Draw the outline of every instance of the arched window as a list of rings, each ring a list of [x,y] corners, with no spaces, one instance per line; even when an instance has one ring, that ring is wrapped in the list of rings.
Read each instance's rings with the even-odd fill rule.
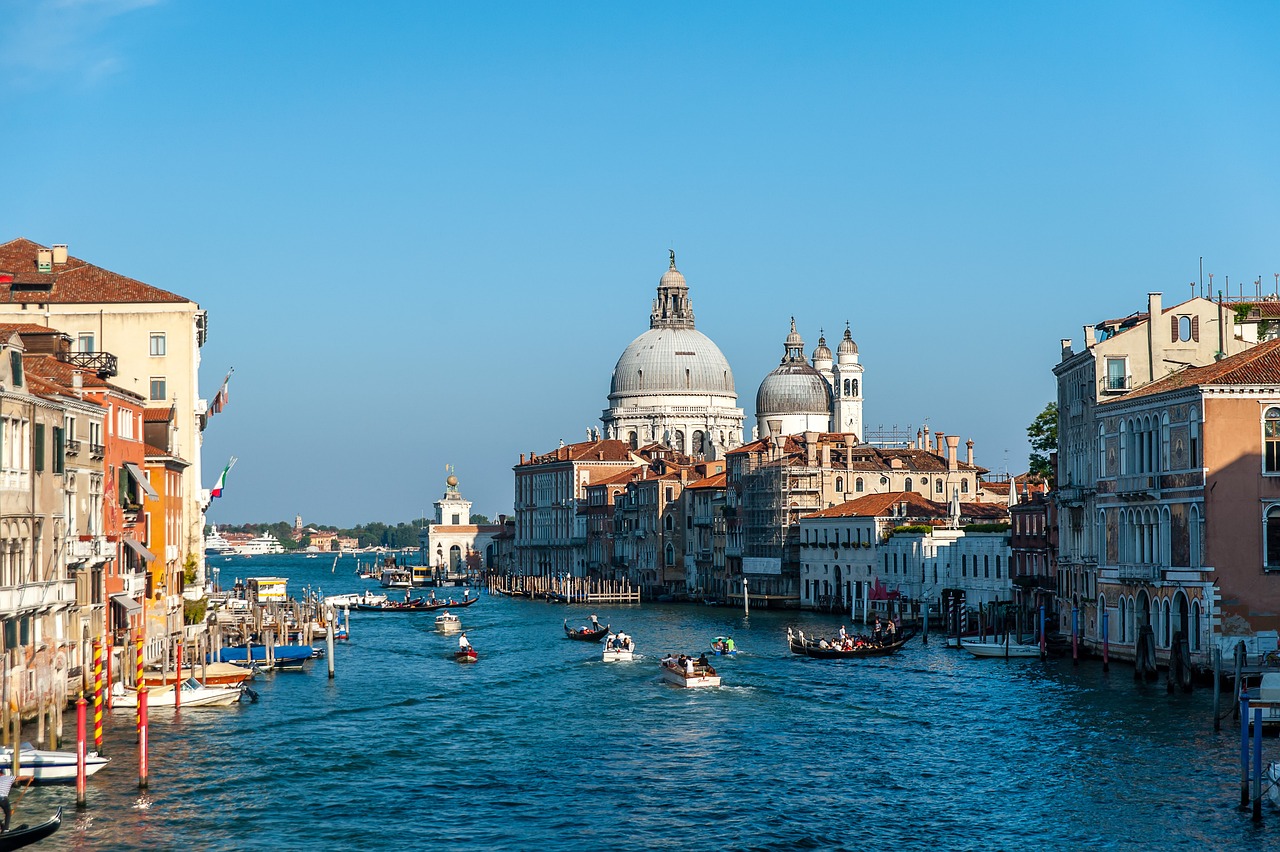
[[[1002,574],[1001,557],[1000,555],[997,555],[995,564],[996,572],[996,579],[1001,579]]]
[[[1125,597],[1121,597],[1119,601],[1119,626],[1120,634],[1117,638],[1117,642],[1124,643],[1128,641],[1126,630],[1127,604]]]
[[[1189,642],[1190,650],[1194,652],[1201,650],[1200,615],[1200,606],[1198,601],[1193,601],[1190,612],[1189,635]]]
[[[851,395],[850,388],[850,380],[846,378],[843,382],[843,395],[847,396]]]
[[[692,452],[696,454],[703,454],[705,451],[705,434],[702,430],[697,430],[692,433]]]
[[[1188,467],[1192,469],[1201,467],[1200,450],[1200,424],[1198,411],[1193,409],[1190,414],[1190,425],[1189,460]]]
[[[1172,643],[1171,622],[1171,611],[1169,599],[1165,598],[1162,604],[1162,616],[1161,621],[1162,625],[1161,632],[1161,644],[1166,647],[1170,647]]]
[[[665,564],[668,566],[674,566],[675,562],[675,550],[672,544],[668,543],[666,547],[665,556]]]
[[[842,493],[844,490],[844,482],[843,477],[837,476],[835,482],[835,491],[838,493]]]
[[[856,397],[859,395],[859,382],[856,378],[851,381],[852,395]]]
[[[672,516],[669,512],[664,519],[665,531],[673,531],[673,520]]]
[[[864,492],[864,483],[863,478],[859,477],[855,479],[855,492]]]
[[[1264,423],[1264,473],[1280,473],[1280,407],[1272,407],[1266,409]]]
[[[961,481],[961,493],[969,493],[969,482],[967,478]]]
[[[1126,422],[1122,421],[1119,426],[1119,475],[1124,475],[1129,471],[1130,467],[1128,456],[1128,432]]]
[[[1099,425],[1098,440],[1098,461],[1097,476],[1100,477],[1106,476],[1106,456],[1105,425]]]
[[[1170,422],[1168,412],[1163,414],[1161,422],[1161,441],[1159,461],[1159,471],[1163,472],[1170,470]]]
[[[638,449],[638,435],[636,431],[630,431],[628,434],[628,443],[631,449]]]
[[[1275,570],[1280,569],[1280,506],[1273,505],[1267,509],[1264,519],[1265,531],[1265,567],[1269,570]]]
[[[942,494],[944,489],[944,481],[940,478],[935,481],[935,493]]]
[[[905,486],[904,491],[913,491],[913,482],[912,478],[908,477],[905,481]]]
[[[1189,546],[1188,550],[1189,568],[1201,568],[1203,563],[1202,542],[1202,530],[1199,505],[1193,504],[1190,508],[1188,526],[1188,532]]]
[[[685,385],[686,389],[691,389],[691,370],[688,368],[686,368],[685,373]]]
[[[637,379],[638,387],[643,388],[643,370],[637,370]]]

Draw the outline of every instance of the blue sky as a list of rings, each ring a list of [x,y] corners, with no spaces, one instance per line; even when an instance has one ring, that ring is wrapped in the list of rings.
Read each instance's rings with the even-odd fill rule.
[[[794,316],[811,351],[821,327],[835,340],[850,321],[866,368],[867,426],[929,427],[976,440],[976,461],[994,470],[1026,469],[1026,424],[1055,393],[1051,372],[1062,337],[1080,338],[1083,324],[1145,308],[1147,291],[1164,291],[1167,305],[1189,296],[1201,255],[1216,284],[1275,280],[1277,236],[1280,7],[1268,4],[1121,3],[643,4],[220,3],[68,0],[0,3],[0,151],[7,166],[0,236],[69,243],[73,255],[198,300],[211,314],[201,378],[206,397],[234,365],[231,403],[204,434],[207,487],[231,454],[241,459],[209,517],[218,523],[304,517],[320,524],[407,520],[431,509],[451,463],[478,512],[509,512],[517,456],[582,438],[598,422],[617,355],[642,330],[670,246],[688,280],[699,326],[728,356],[747,413]]]

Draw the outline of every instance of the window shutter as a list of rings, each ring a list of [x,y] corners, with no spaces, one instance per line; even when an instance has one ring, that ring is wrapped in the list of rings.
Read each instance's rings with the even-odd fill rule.
[[[64,472],[65,436],[64,428],[55,426],[53,430],[53,448],[52,469],[54,473],[60,474]]]
[[[35,471],[40,472],[44,470],[44,424],[35,424],[33,436],[33,467]]]
[[[1174,343],[1178,342],[1179,338],[1178,325],[1178,316],[1170,316],[1171,328],[1171,342]]]
[[[1198,342],[1199,338],[1198,332],[1199,328],[1199,315],[1193,315],[1192,320],[1192,328],[1191,333],[1193,341]]]

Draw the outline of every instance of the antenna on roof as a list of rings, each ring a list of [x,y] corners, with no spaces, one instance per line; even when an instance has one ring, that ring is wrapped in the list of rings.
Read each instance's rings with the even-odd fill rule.
[[[1202,298],[1204,294],[1204,289],[1203,284],[1204,280],[1203,261],[1203,256],[1200,256],[1199,263],[1199,269],[1200,273],[1199,277],[1200,285],[1200,294]]]

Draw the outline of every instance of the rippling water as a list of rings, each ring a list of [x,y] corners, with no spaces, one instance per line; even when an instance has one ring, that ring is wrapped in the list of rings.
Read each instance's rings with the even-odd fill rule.
[[[634,635],[644,661],[600,663],[598,646],[563,639],[561,621],[584,622],[589,610],[487,596],[459,615],[481,659],[468,667],[452,661],[456,638],[435,634],[430,614],[352,614],[352,640],[337,647],[337,679],[328,682],[322,660],[309,672],[260,676],[258,704],[153,716],[150,789],[139,795],[132,719],[121,713],[107,729],[106,749],[114,762],[91,780],[88,810],[75,813],[73,788],[35,788],[20,801],[15,822],[36,822],[61,803],[70,817],[44,849],[271,849],[329,848],[570,849],[1079,849],[1088,847],[1263,848],[1280,844],[1280,814],[1270,811],[1260,829],[1238,810],[1238,728],[1212,732],[1209,690],[1168,696],[1163,686],[1138,686],[1123,665],[1106,676],[1095,663],[983,660],[914,641],[892,659],[826,662],[789,656],[783,634],[791,623],[811,633],[836,626],[828,616],[740,611],[673,605],[595,609],[601,620]],[[734,634],[742,654],[717,663],[725,686],[712,690],[681,690],[661,683],[656,661],[664,652],[701,651],[716,634]],[[222,565],[224,582],[232,571],[290,576],[294,594],[308,584],[332,593],[363,589],[348,557],[330,574],[331,561],[260,557]],[[1274,740],[1266,742],[1268,760],[1280,757]]]

